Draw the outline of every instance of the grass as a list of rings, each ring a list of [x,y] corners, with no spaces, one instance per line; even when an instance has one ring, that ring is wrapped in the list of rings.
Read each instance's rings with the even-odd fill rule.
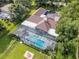
[[[35,6],[36,4],[35,0],[32,0],[32,6]]]
[[[32,8],[31,12],[28,14],[31,15],[37,10]]]
[[[35,0],[32,0],[32,5],[31,10],[29,14],[30,15],[32,15],[36,10],[36,5]]]
[[[8,46],[10,44],[11,40],[9,37],[4,36],[4,37],[0,39],[0,54],[5,51],[5,50]]]
[[[4,25],[6,28],[6,30],[11,31],[13,27],[14,29],[16,27],[14,23],[13,23],[8,20],[4,20],[0,19],[0,23]]]
[[[9,36],[5,35],[4,37],[0,39],[0,59],[2,59],[1,56],[2,58],[4,54],[5,56],[6,51],[7,53],[8,51],[12,45],[13,45],[16,40],[11,39]]]
[[[34,58],[32,59],[50,59],[50,57],[34,49],[26,45],[22,44],[18,42],[15,42],[17,43],[13,45],[16,45],[12,48],[11,49],[8,53],[7,55],[6,53],[2,59],[26,59],[24,57],[24,53],[27,51],[29,51],[33,53],[34,54]]]
[[[10,46],[12,41],[13,41],[8,35],[9,31],[11,31],[16,27],[13,23],[8,20],[5,20],[5,21],[1,19],[0,18],[0,23],[4,25],[3,26],[7,27],[6,28],[6,30],[1,32],[0,35],[0,56],[3,54],[6,49]]]

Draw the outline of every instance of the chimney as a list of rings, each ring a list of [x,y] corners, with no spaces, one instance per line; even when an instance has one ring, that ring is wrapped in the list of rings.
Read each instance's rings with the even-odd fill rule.
[[[47,21],[47,16],[43,14],[39,17],[43,18],[44,21]]]

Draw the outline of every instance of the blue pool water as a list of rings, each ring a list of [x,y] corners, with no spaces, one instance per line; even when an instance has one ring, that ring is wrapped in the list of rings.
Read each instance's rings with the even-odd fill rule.
[[[36,36],[32,35],[31,37],[30,35],[30,40],[33,44],[34,45],[40,48],[44,47],[45,43],[44,41],[39,38],[37,37],[39,36]]]

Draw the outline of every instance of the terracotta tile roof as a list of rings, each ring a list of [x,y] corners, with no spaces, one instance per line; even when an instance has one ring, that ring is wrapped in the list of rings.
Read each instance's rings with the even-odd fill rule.
[[[49,32],[47,31],[51,28],[55,29],[56,27],[57,22],[53,21],[55,20],[48,19],[48,22],[44,21],[46,22],[43,22],[36,27],[44,31]]]
[[[43,8],[39,8],[35,14],[33,15],[41,16],[41,14],[44,14],[47,10]]]
[[[39,16],[33,15],[31,16],[26,20],[36,23],[38,23],[44,19]]]
[[[54,28],[55,30],[57,22],[56,21],[52,19],[48,19],[49,24],[50,22],[51,28]]]
[[[55,29],[56,27],[57,21],[56,21],[53,19],[56,15],[58,18],[58,15],[56,13],[55,15],[51,13],[52,14],[48,14],[52,16],[46,18],[49,20],[43,22],[39,24],[38,23],[42,21],[43,20],[45,19],[41,17],[40,16],[46,12],[46,11],[48,11],[43,8],[39,8],[36,12],[37,13],[35,13],[27,19],[28,21],[38,24],[36,27],[37,28],[42,30],[48,32],[49,29],[51,28]],[[51,18],[50,19],[50,17],[51,17]],[[52,19],[52,17],[53,17],[53,18]]]

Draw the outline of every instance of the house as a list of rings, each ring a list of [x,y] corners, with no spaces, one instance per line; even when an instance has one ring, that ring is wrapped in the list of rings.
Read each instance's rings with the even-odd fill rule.
[[[2,6],[4,7],[0,7],[0,18],[3,19],[7,19],[12,20],[10,15],[9,8],[11,5],[12,4],[8,4],[6,5]]]
[[[43,8],[39,8],[36,12],[23,22],[21,24],[12,34],[13,34],[20,38],[20,40],[24,42],[26,44],[34,46],[43,50],[50,49],[54,49],[55,47],[55,43],[56,45],[55,38],[59,35],[55,33],[55,30],[57,22],[59,19],[59,15],[56,13],[48,13],[48,10],[47,10]]]
[[[1,7],[0,8],[2,11],[9,12],[9,7],[13,4],[7,4]]]
[[[1,11],[0,14],[0,19],[11,19],[11,17],[7,12]]]

